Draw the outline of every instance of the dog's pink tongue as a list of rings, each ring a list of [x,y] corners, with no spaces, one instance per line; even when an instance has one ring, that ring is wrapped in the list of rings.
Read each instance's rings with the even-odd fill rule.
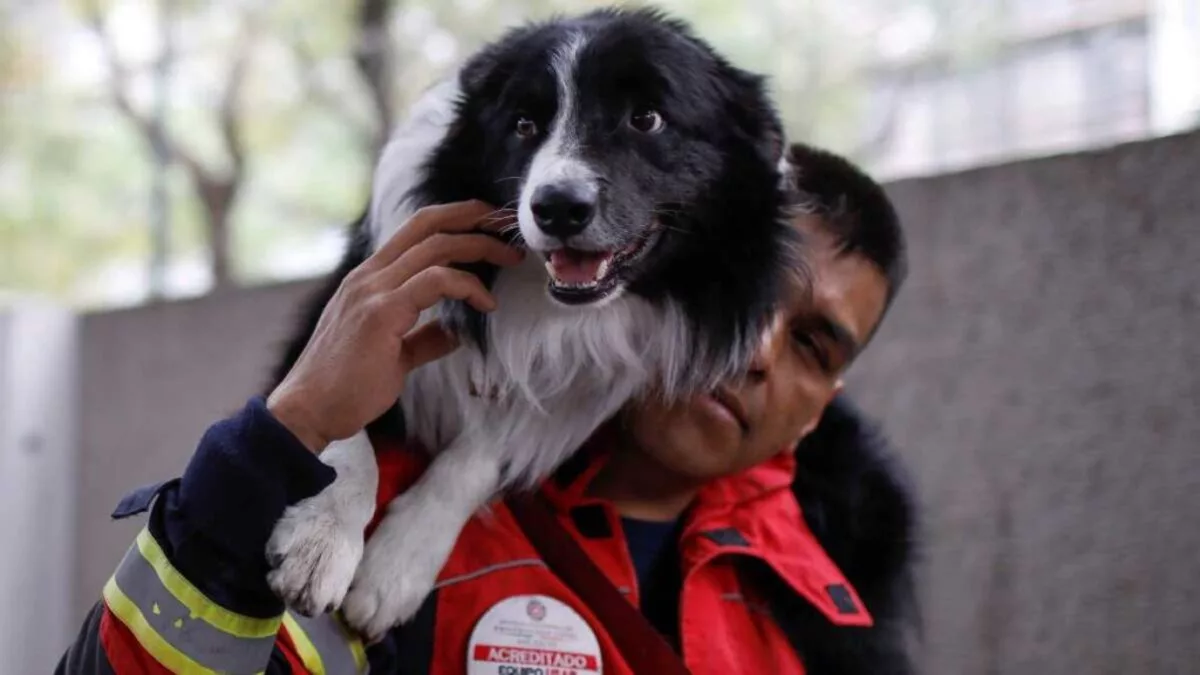
[[[596,280],[600,274],[603,263],[611,256],[607,252],[592,252],[569,249],[558,249],[550,253],[549,260],[553,275],[559,283],[568,284],[589,284]]]

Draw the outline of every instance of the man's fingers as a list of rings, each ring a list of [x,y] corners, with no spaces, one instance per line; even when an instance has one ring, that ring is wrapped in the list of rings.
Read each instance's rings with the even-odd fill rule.
[[[426,207],[419,210],[403,224],[383,246],[367,260],[363,266],[384,267],[421,241],[439,232],[468,232],[475,229],[503,229],[512,219],[490,205],[480,201],[474,200]]]
[[[419,314],[443,299],[452,299],[463,300],[479,311],[490,312],[495,308],[495,300],[477,277],[471,273],[446,267],[430,267],[419,272],[409,281],[398,289],[389,292],[387,296],[387,304],[393,306],[398,316],[413,317],[404,330],[408,330]]]
[[[378,274],[370,283],[377,288],[387,291],[400,286],[424,269],[456,263],[464,263],[484,261],[500,266],[510,266],[519,263],[524,258],[524,252],[488,235],[478,234],[448,234],[438,233],[421,242],[402,254]]]
[[[424,324],[410,333],[403,341],[405,353],[409,361],[407,365],[410,370],[448,355],[458,347],[459,343],[455,336],[444,328],[438,321],[434,320]]]

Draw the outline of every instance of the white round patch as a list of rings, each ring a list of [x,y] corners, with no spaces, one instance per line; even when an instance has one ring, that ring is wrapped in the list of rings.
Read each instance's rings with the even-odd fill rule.
[[[600,675],[602,671],[601,651],[596,635],[580,615],[570,607],[557,599],[540,595],[523,595],[508,598],[492,606],[477,622],[468,644],[468,675]]]

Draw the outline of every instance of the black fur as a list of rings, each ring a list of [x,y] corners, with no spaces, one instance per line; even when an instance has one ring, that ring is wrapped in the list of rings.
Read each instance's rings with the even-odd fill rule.
[[[812,675],[910,675],[916,671],[908,650],[919,621],[915,591],[914,567],[918,556],[916,507],[910,482],[880,431],[844,395],[834,399],[815,430],[797,448],[798,469],[793,488],[809,528],[858,593],[876,623],[872,628],[836,627],[802,599],[784,589],[781,582],[766,570],[752,570],[764,586],[776,617]]]

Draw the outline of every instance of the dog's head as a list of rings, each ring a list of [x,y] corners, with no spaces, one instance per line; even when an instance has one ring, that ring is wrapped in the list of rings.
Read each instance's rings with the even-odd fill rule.
[[[731,66],[682,24],[646,10],[603,10],[577,17],[520,27],[478,53],[460,70],[458,104],[453,123],[427,165],[425,190],[433,200],[480,198],[517,211],[520,233],[529,249],[546,258],[549,295],[561,304],[587,305],[613,299],[626,289],[650,297],[712,293],[723,274],[712,269],[731,258],[770,267],[778,204],[775,169],[782,147],[781,126],[759,78]]]

